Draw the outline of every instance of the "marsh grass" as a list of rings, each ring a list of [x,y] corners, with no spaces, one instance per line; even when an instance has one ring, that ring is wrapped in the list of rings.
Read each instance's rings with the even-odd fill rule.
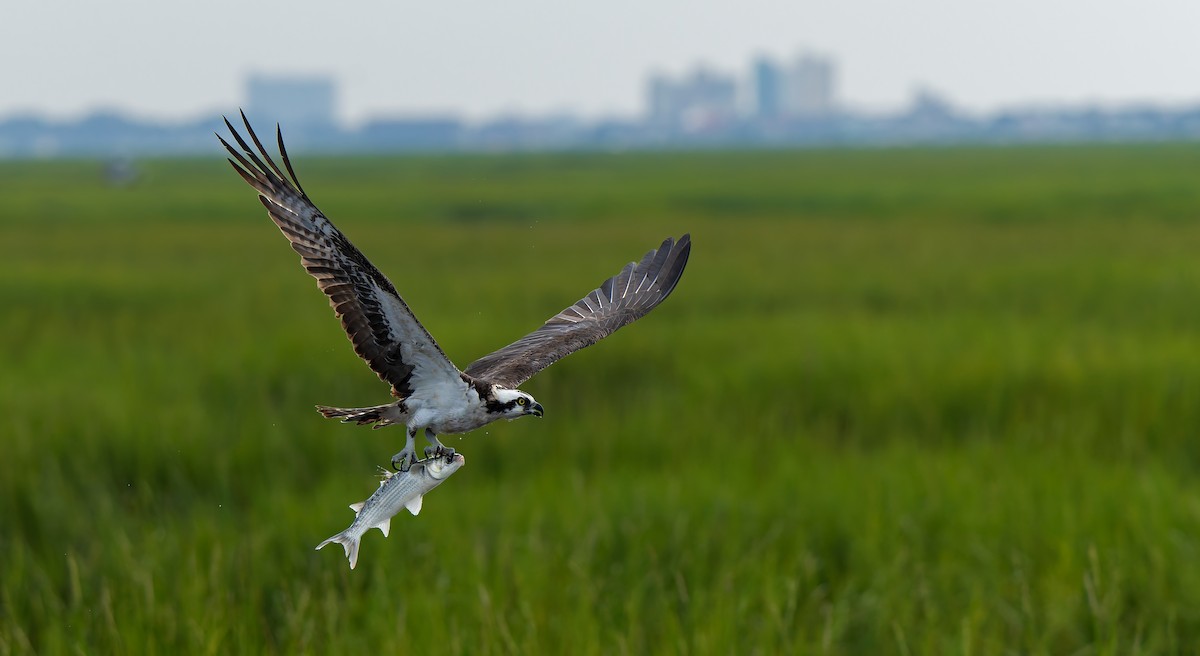
[[[429,498],[421,517],[397,516],[390,539],[369,533],[353,573],[339,553],[311,549],[353,519],[346,505],[371,493],[374,469],[398,449],[400,436],[323,421],[311,405],[383,402],[387,390],[354,356],[322,297],[246,188],[221,160],[145,162],[133,187],[105,188],[98,164],[0,163],[0,243],[4,247],[0,324],[0,653],[577,653],[963,653],[1185,653],[1200,643],[1200,454],[1195,439],[1200,423],[1200,150],[1187,146],[774,153],[582,154],[297,161],[307,191],[389,277],[459,366],[520,336],[669,234],[693,233],[694,257],[676,294],[645,321],[555,366],[524,386],[547,407],[546,420],[499,424],[447,442],[467,454],[468,467]]]

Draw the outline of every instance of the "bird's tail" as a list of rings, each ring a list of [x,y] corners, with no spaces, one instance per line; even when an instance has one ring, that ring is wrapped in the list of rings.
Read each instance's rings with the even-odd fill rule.
[[[344,423],[354,423],[359,425],[370,424],[375,424],[379,427],[394,423],[392,419],[385,416],[386,411],[394,406],[393,403],[365,408],[342,408],[318,405],[317,409],[325,418],[338,418]]]
[[[333,536],[319,544],[315,550],[319,550],[330,543],[335,542],[342,544],[351,569],[356,567],[362,533],[353,532],[350,528]]]

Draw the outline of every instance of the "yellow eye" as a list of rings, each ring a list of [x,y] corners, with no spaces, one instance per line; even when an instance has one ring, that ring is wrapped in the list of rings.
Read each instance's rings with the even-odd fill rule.
[[[519,397],[517,400],[518,405],[523,406],[527,405],[527,401],[524,397]]]

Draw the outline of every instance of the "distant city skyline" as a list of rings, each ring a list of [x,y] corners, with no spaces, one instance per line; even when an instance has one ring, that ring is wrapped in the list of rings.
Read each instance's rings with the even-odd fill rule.
[[[357,124],[377,116],[457,114],[474,121],[503,114],[545,116],[567,112],[589,118],[640,116],[646,79],[653,72],[678,78],[699,65],[728,74],[746,75],[749,63],[761,55],[785,61],[808,49],[837,61],[838,101],[863,110],[893,111],[909,104],[916,89],[929,88],[969,113],[1032,105],[1190,104],[1200,100],[1200,82],[1193,65],[1199,58],[1200,3],[1190,0],[1011,0],[1005,3],[963,3],[952,0],[849,0],[817,6],[761,0],[718,1],[699,4],[684,0],[567,4],[544,0],[513,0],[503,3],[446,2],[411,4],[371,0],[334,5],[303,0],[250,3],[216,0],[195,6],[120,0],[100,4],[65,0],[16,5],[0,27],[0,54],[6,62],[0,118],[32,113],[74,119],[104,108],[143,119],[180,120],[204,116],[244,102],[243,83],[248,75],[326,75],[338,79],[338,120]]]
[[[904,110],[887,113],[866,113],[838,102],[836,67],[831,60],[805,54],[788,67],[766,58],[757,59],[751,74],[739,77],[700,67],[681,77],[652,75],[645,89],[645,111],[641,116],[614,120],[590,120],[571,114],[544,116],[497,116],[475,122],[454,114],[380,117],[355,126],[342,123],[333,114],[338,84],[329,76],[252,76],[246,80],[246,104],[254,121],[278,122],[286,131],[293,151],[338,153],[493,152],[544,150],[627,150],[632,149],[866,147],[935,144],[1009,145],[1026,143],[1200,141],[1200,102],[1180,107],[1144,105],[1112,109],[1090,104],[1005,111],[973,116],[962,112],[934,90],[921,89]],[[148,121],[110,111],[97,111],[78,120],[58,120],[42,116],[0,118],[0,159],[71,157],[104,158],[107,182],[123,185],[137,178],[129,157],[215,154],[212,132],[224,129],[222,116],[215,114],[189,121]],[[237,110],[231,106],[223,113],[237,121]]]

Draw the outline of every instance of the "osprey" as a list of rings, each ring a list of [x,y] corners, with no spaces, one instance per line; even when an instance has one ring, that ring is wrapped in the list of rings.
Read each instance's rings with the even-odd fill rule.
[[[690,236],[686,233],[678,241],[668,238],[637,262],[630,262],[617,274],[522,338],[476,361],[460,372],[414,315],[390,281],[325,217],[301,188],[285,149],[280,129],[277,125],[278,147],[286,175],[265,150],[243,113],[241,118],[256,149],[252,149],[226,118],[225,124],[242,151],[216,136],[233,157],[229,162],[260,195],[260,200],[331,304],[356,352],[385,383],[389,383],[395,402],[364,408],[316,407],[326,417],[378,427],[401,423],[408,429],[405,447],[391,458],[394,469],[406,470],[415,459],[414,436],[423,429],[431,445],[424,450],[427,455],[453,453],[436,438],[441,433],[465,433],[497,420],[543,415],[543,406],[516,387],[556,361],[607,336],[651,311],[673,291],[681,276],[690,252]]]

